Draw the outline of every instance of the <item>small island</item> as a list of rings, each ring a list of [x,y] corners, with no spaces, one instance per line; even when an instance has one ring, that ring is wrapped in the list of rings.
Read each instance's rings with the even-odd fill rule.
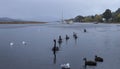
[[[1,19],[0,17],[0,24],[43,24],[48,22],[35,21],[29,21],[17,19],[14,19],[6,17],[2,17]]]

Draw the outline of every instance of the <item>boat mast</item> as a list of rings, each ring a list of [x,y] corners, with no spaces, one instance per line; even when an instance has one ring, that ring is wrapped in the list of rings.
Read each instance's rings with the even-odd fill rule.
[[[62,12],[62,16],[61,23],[63,24],[64,23],[63,16],[63,9]]]

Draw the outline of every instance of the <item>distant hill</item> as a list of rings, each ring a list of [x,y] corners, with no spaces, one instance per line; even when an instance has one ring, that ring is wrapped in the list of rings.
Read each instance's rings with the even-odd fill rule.
[[[34,21],[30,21],[17,19],[14,19],[6,17],[2,17],[1,19],[0,17],[0,24],[37,24],[35,23],[39,24],[44,23],[48,23],[46,22]]]
[[[25,20],[15,19],[14,19],[6,17],[1,17],[0,20],[0,22],[17,22],[15,21],[20,22]]]

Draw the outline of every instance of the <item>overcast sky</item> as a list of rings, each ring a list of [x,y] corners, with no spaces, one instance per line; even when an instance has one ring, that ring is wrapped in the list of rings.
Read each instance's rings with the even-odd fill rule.
[[[6,17],[22,19],[27,20],[33,20],[48,21],[57,20],[61,19],[62,13],[63,12],[64,19],[65,18],[72,18],[78,15],[84,15],[82,16],[90,15],[99,14],[103,13],[106,9],[111,9],[113,11],[118,10],[116,9],[120,8],[120,0],[0,0],[0,17]]]

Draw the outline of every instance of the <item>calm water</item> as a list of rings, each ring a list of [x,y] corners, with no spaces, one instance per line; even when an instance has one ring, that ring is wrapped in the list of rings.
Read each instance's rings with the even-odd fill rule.
[[[119,69],[120,67],[120,25],[110,24],[72,24],[68,25],[64,24],[56,24],[52,23],[54,24],[33,24],[35,25],[23,24],[20,25],[16,24],[1,24],[0,27],[0,69],[61,69],[60,65],[66,63],[70,63],[71,67],[71,69],[84,69],[83,65],[84,65],[83,57],[84,58],[85,57],[89,60],[94,60],[94,56],[96,55],[100,56],[104,58],[104,62],[102,63],[97,63],[99,64],[95,67],[87,67],[87,69]],[[58,39],[58,36],[61,35],[63,39],[63,42],[60,47],[58,43],[57,46],[59,46],[60,50],[61,51],[56,52],[56,59],[55,57],[51,49],[52,49],[53,45],[54,45],[53,40],[54,39]],[[78,36],[78,38],[76,41],[73,37],[73,32],[76,32]],[[65,36],[66,34],[71,38],[67,41],[65,40]],[[82,32],[84,28],[88,29],[86,33]],[[23,46],[22,41],[26,41],[26,45],[24,45]],[[11,41],[12,42],[15,44],[12,46],[10,46]]]

